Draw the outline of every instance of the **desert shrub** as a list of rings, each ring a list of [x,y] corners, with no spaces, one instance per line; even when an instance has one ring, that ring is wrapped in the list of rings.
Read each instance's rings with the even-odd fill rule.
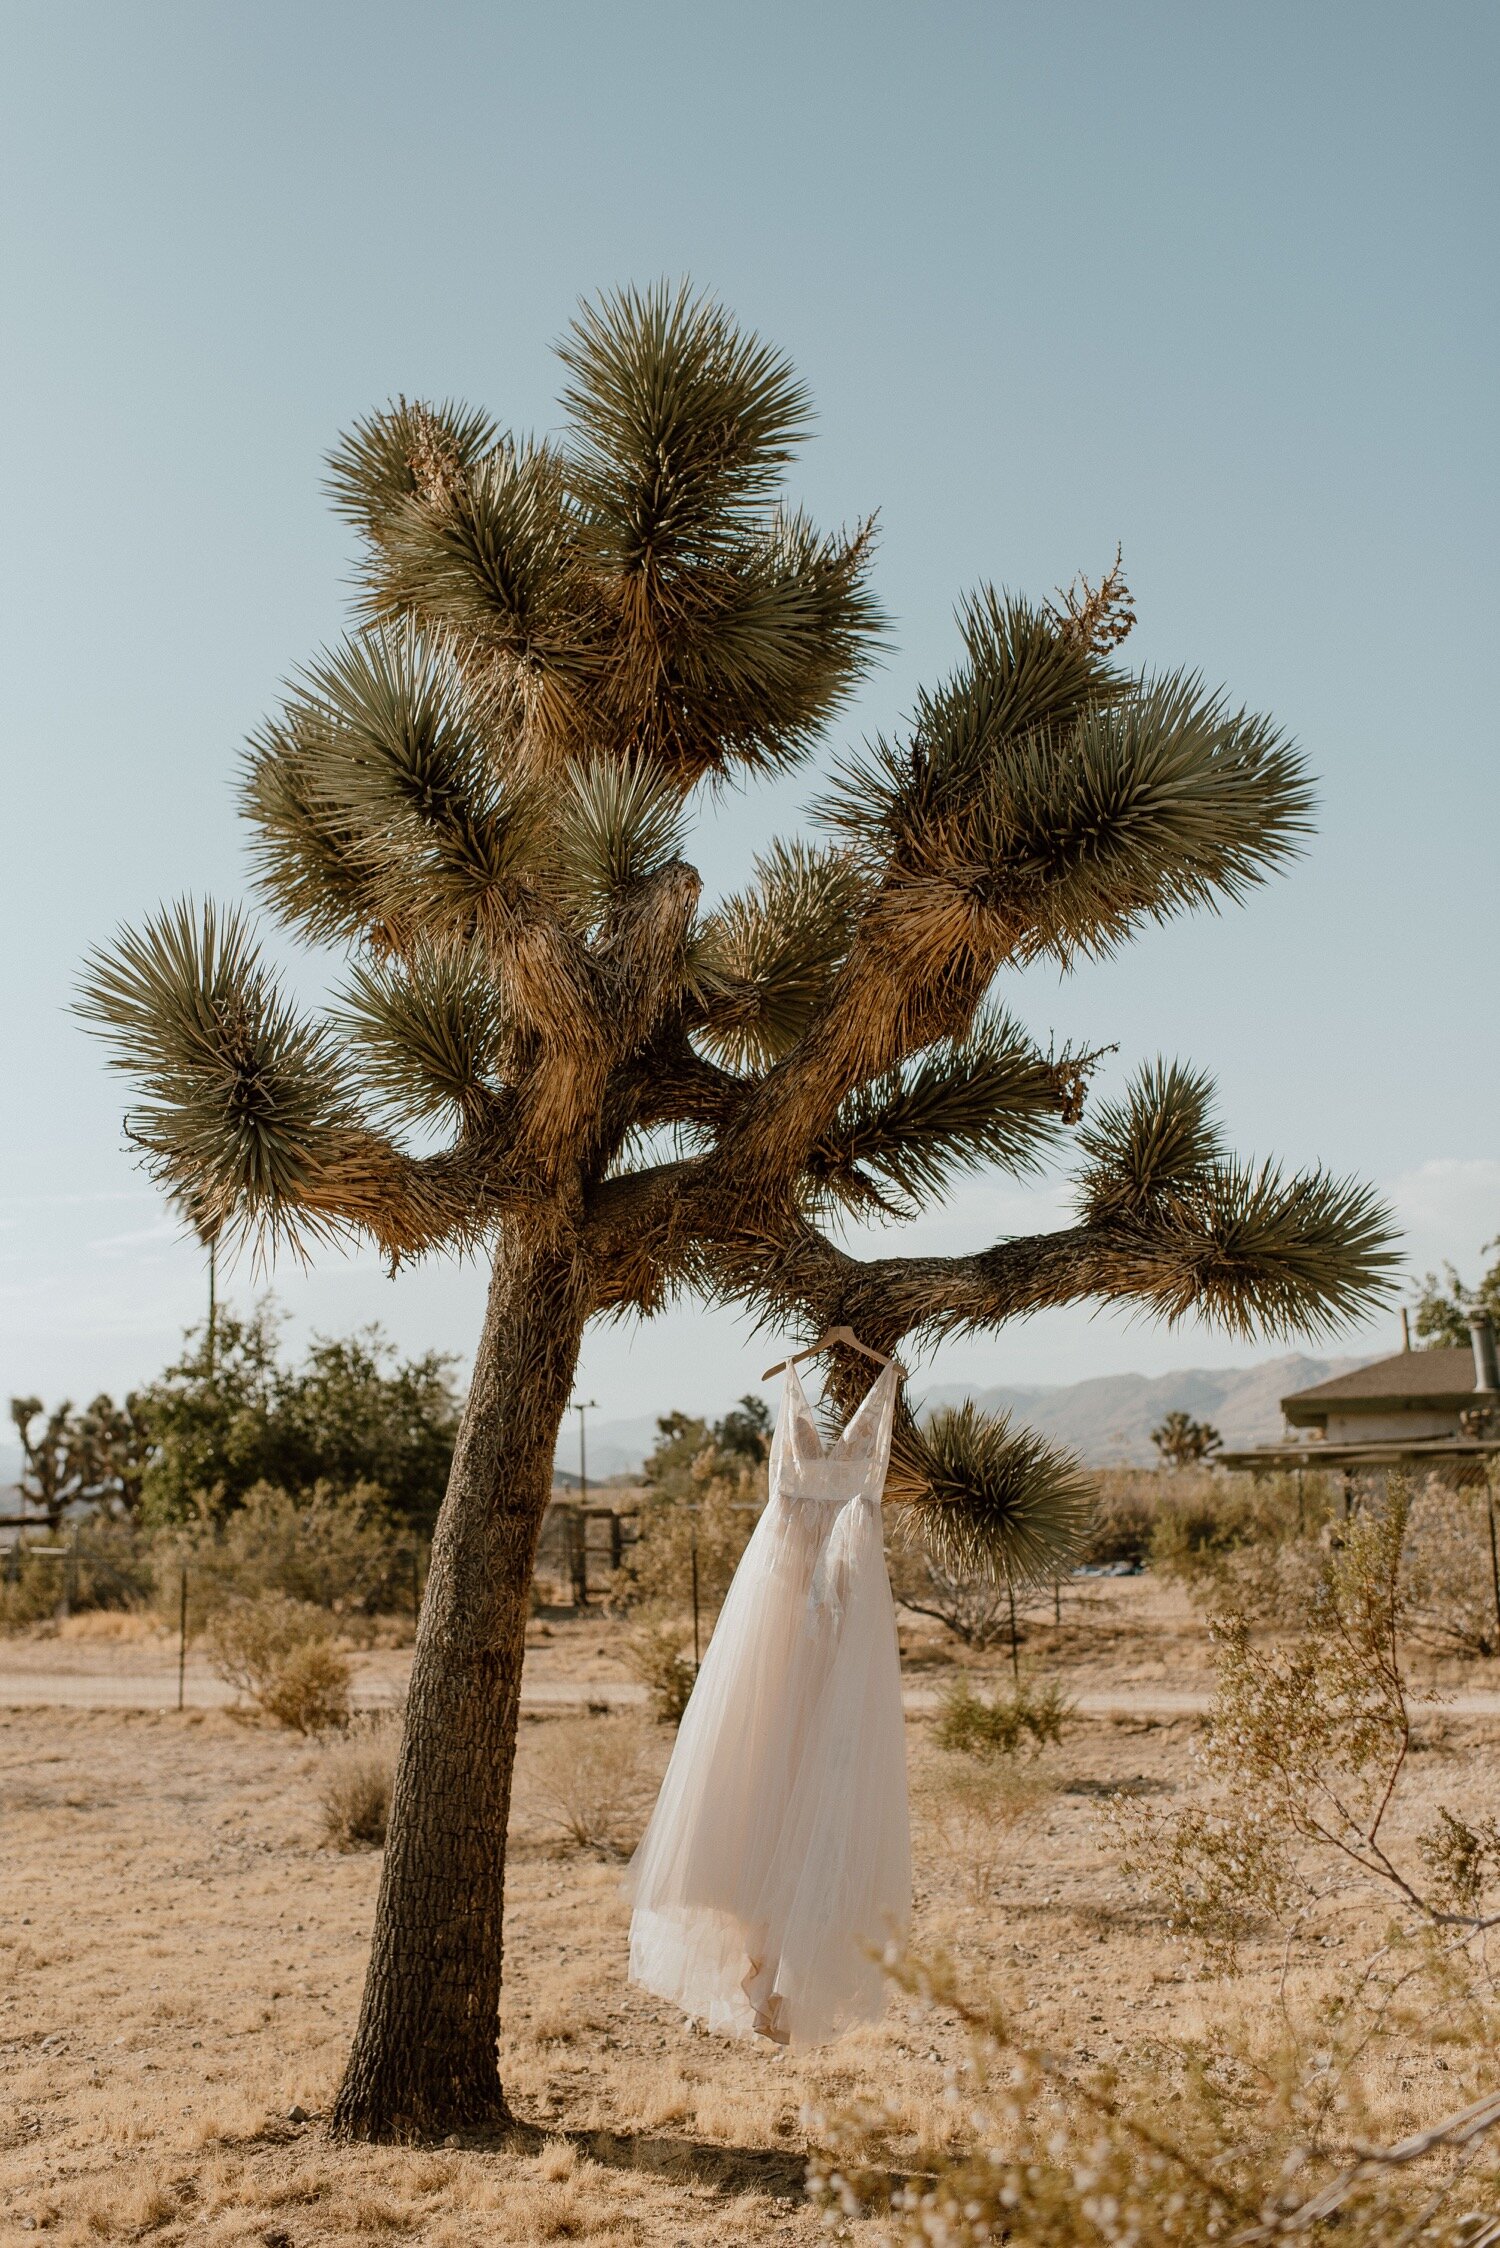
[[[1204,1471],[1162,1476],[1151,1548],[1152,1563],[1169,1575],[1189,1580],[1223,1555],[1255,1540],[1265,1528],[1251,1485],[1245,1480]]]
[[[153,1583],[153,1567],[149,1548],[128,1520],[97,1516],[83,1519],[76,1532],[70,1523],[40,1537],[32,1532],[33,1546],[44,1541],[53,1550],[43,1553],[22,1545],[0,1555],[0,1631],[22,1629],[57,1615],[66,1599],[70,1612],[133,1611],[148,1605]]]
[[[889,2248],[995,2248],[1173,2248],[1228,2239],[1243,2248],[1331,2236],[1352,2248],[1494,2248],[1500,2167],[1488,2135],[1500,2121],[1500,2099],[1471,2100],[1485,2080],[1488,2006],[1470,1990],[1467,2005],[1454,2009],[1451,1981],[1435,1993],[1430,2042],[1442,2046],[1456,2111],[1390,2146],[1377,2130],[1378,2075],[1394,1978],[1358,1973],[1321,2009],[1276,2008],[1247,2049],[1211,2056],[1153,2051],[1137,2058],[1130,2076],[1089,2070],[1027,2042],[1007,2005],[965,1997],[949,1964],[890,1954],[887,1968],[900,1989],[947,2014],[968,2034],[970,2054],[952,2089],[961,2124],[956,2145],[920,2144],[917,2165],[895,2153],[912,2147],[913,2119],[876,2100],[813,2117],[809,2193],[838,2232],[867,2217]],[[1219,2058],[1257,2088],[1252,2099],[1229,2098]]]
[[[330,1620],[323,1610],[276,1593],[252,1599],[232,1598],[212,1612],[205,1635],[213,1667],[255,1707],[276,1722],[305,1733],[327,1730],[346,1723],[349,1707],[350,1667],[346,1656],[330,1643]]]
[[[1306,1620],[1321,1580],[1328,1526],[1336,1511],[1332,1477],[1319,1473],[1282,1473],[1256,1478],[1205,1472],[1164,1477],[1150,1549],[1153,1566],[1185,1585],[1196,1601],[1211,1611],[1240,1614],[1251,1622],[1279,1620],[1296,1625]]]
[[[1267,1921],[1284,1922],[1301,1892],[1295,1869],[1293,1842],[1283,1821],[1237,1790],[1168,1813],[1142,1803],[1112,1804],[1104,1816],[1118,1837],[1120,1871],[1141,1881],[1174,1929],[1200,1939],[1220,1965],[1232,1963],[1239,1940]]]
[[[271,1671],[257,1697],[259,1708],[276,1723],[306,1735],[343,1727],[349,1716],[351,1671],[347,1657],[324,1640],[310,1640],[289,1650]]]
[[[681,1625],[665,1620],[642,1621],[626,1637],[622,1651],[625,1664],[635,1678],[646,1686],[653,1714],[659,1723],[677,1723],[685,1711],[696,1677],[687,1636]]]
[[[60,1564],[55,1560],[20,1549],[7,1554],[0,1578],[0,1630],[7,1632],[21,1631],[50,1618],[56,1613],[61,1595]]]
[[[706,1619],[716,1615],[766,1500],[770,1418],[760,1399],[750,1396],[715,1425],[674,1412],[658,1420],[658,1441],[643,1466],[637,1538],[613,1585],[613,1597],[620,1605],[641,1607],[658,1615],[681,1615],[691,1604],[695,1556],[700,1612]]]
[[[397,1742],[394,1727],[347,1738],[328,1752],[318,1788],[324,1838],[340,1851],[383,1847],[387,1832]]]
[[[978,1653],[1009,1640],[1015,1610],[1005,1578],[953,1570],[908,1546],[898,1546],[891,1555],[892,1589],[898,1601],[910,1611],[939,1621],[963,1644]]]
[[[1158,1471],[1119,1469],[1100,1472],[1096,1479],[1095,1506],[1079,1559],[1082,1564],[1098,1567],[1124,1563],[1141,1568],[1150,1559],[1156,1522],[1158,1499],[1163,1480]]]
[[[705,1616],[713,1616],[721,1605],[765,1501],[765,1468],[733,1455],[723,1455],[710,1443],[679,1473],[643,1490],[638,1536],[618,1577],[617,1596],[629,1604],[681,1613],[691,1600],[695,1545],[700,1605]]]
[[[189,1567],[190,1619],[199,1627],[224,1604],[270,1596],[326,1610],[351,1621],[409,1599],[410,1548],[402,1540],[376,1487],[362,1484],[340,1491],[324,1481],[306,1492],[290,1492],[264,1483],[254,1486],[230,1515],[161,1533],[156,1540],[158,1609],[175,1621],[180,1565]]]
[[[655,1773],[649,1727],[626,1715],[592,1716],[548,1720],[540,1730],[533,1761],[533,1791],[548,1823],[576,1848],[609,1856],[627,1856],[640,1836],[654,1791]]]
[[[1422,1926],[1483,1929],[1483,1894],[1500,1884],[1500,1833],[1445,1806],[1404,1851],[1392,1838],[1392,1813],[1401,1802],[1413,1735],[1404,1646],[1409,1609],[1405,1567],[1410,1508],[1403,1483],[1393,1477],[1386,1505],[1354,1516],[1325,1556],[1308,1623],[1279,1646],[1256,1647],[1243,1618],[1221,1617],[1214,1625],[1216,1689],[1204,1754],[1209,1789],[1206,1801],[1166,1817],[1132,1805],[1111,1812],[1125,1862],[1182,1922],[1223,1939],[1241,1922],[1312,1898],[1321,1879],[1353,1877],[1384,1890]]]
[[[940,1748],[978,1758],[1014,1757],[1024,1745],[1034,1753],[1061,1740],[1074,1707],[1055,1681],[1020,1684],[1014,1691],[987,1698],[976,1692],[967,1676],[960,1676],[949,1688],[940,1711],[935,1736]]]
[[[155,1563],[150,1542],[131,1519],[99,1513],[81,1522],[73,1574],[72,1606],[78,1610],[127,1611],[149,1607],[154,1587]]]
[[[1413,1500],[1408,1521],[1406,1551],[1408,1627],[1422,1643],[1444,1652],[1491,1657],[1500,1652],[1500,1632],[1492,1541],[1494,1494],[1490,1488],[1455,1490],[1433,1477]]]

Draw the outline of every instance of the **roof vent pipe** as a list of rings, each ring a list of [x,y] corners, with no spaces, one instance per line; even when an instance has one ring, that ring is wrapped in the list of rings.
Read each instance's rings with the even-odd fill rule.
[[[1496,1341],[1488,1313],[1479,1312],[1469,1315],[1468,1322],[1472,1343],[1475,1371],[1475,1390],[1481,1392],[1500,1392],[1500,1363],[1497,1359]]]

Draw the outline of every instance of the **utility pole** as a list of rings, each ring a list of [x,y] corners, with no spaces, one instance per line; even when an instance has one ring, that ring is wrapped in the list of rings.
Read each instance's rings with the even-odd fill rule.
[[[585,1511],[587,1504],[586,1412],[597,1408],[597,1400],[574,1400],[569,1408],[579,1414],[579,1504],[576,1545],[573,1560],[575,1605],[585,1606],[587,1601],[587,1528]]]
[[[580,1466],[579,1470],[580,1506],[587,1504],[586,1441],[586,1414],[589,1409],[597,1409],[597,1400],[573,1401],[569,1408],[579,1414],[579,1448]]]

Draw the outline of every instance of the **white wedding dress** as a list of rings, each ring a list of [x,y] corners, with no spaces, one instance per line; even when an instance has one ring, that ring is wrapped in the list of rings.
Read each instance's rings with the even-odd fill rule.
[[[796,1370],[789,1366],[771,1453],[769,1497],[734,1578],[688,1705],[653,1815],[630,1869],[630,1978],[715,2029],[800,2045],[819,2043],[850,2024],[878,2019],[884,1997],[882,1967],[869,1950],[905,1933],[910,1911],[910,1852],[901,1685],[894,1609],[883,1551],[881,1499],[889,1458],[898,1373],[883,1370],[837,1442],[826,1452]]]

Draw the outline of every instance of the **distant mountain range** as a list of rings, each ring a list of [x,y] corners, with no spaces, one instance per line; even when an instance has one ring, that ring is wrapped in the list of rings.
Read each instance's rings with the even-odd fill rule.
[[[1229,1450],[1277,1438],[1283,1429],[1280,1399],[1364,1364],[1362,1357],[1329,1359],[1294,1353],[1252,1367],[1186,1370],[1156,1377],[1128,1375],[1099,1376],[1066,1386],[1000,1386],[970,1391],[959,1385],[936,1385],[924,1393],[925,1406],[959,1402],[968,1395],[988,1411],[1010,1411],[1037,1431],[1071,1448],[1089,1465],[1153,1464],[1156,1458],[1150,1432],[1173,1409],[1214,1425]]]
[[[1185,1370],[1155,1377],[1132,1374],[1097,1376],[1070,1385],[1001,1385],[971,1389],[963,1385],[937,1384],[916,1391],[924,1408],[971,1398],[987,1412],[1005,1411],[1073,1451],[1089,1466],[1154,1464],[1156,1457],[1150,1434],[1169,1411],[1182,1410],[1215,1426],[1229,1449],[1277,1438],[1282,1430],[1281,1398],[1366,1363],[1362,1357],[1328,1358],[1292,1353],[1251,1367]],[[590,1421],[587,1438],[590,1480],[634,1473],[655,1442],[656,1420],[646,1417]],[[560,1482],[577,1484],[577,1436],[569,1430],[558,1465]]]
[[[925,1408],[971,1397],[987,1411],[1006,1411],[1075,1452],[1089,1465],[1152,1464],[1156,1457],[1149,1434],[1171,1410],[1180,1409],[1215,1426],[1229,1449],[1277,1437],[1282,1429],[1280,1398],[1368,1362],[1358,1357],[1325,1358],[1295,1353],[1244,1368],[1185,1370],[1155,1377],[1131,1374],[1097,1376],[1069,1385],[1001,1385],[972,1389],[950,1383],[917,1388]],[[657,1424],[654,1414],[617,1419],[590,1419],[587,1434],[589,1481],[633,1474],[656,1442]],[[560,1484],[577,1484],[577,1430],[570,1427],[564,1435],[556,1468]],[[0,1444],[0,1483],[9,1483],[20,1469],[20,1454],[12,1447]]]

